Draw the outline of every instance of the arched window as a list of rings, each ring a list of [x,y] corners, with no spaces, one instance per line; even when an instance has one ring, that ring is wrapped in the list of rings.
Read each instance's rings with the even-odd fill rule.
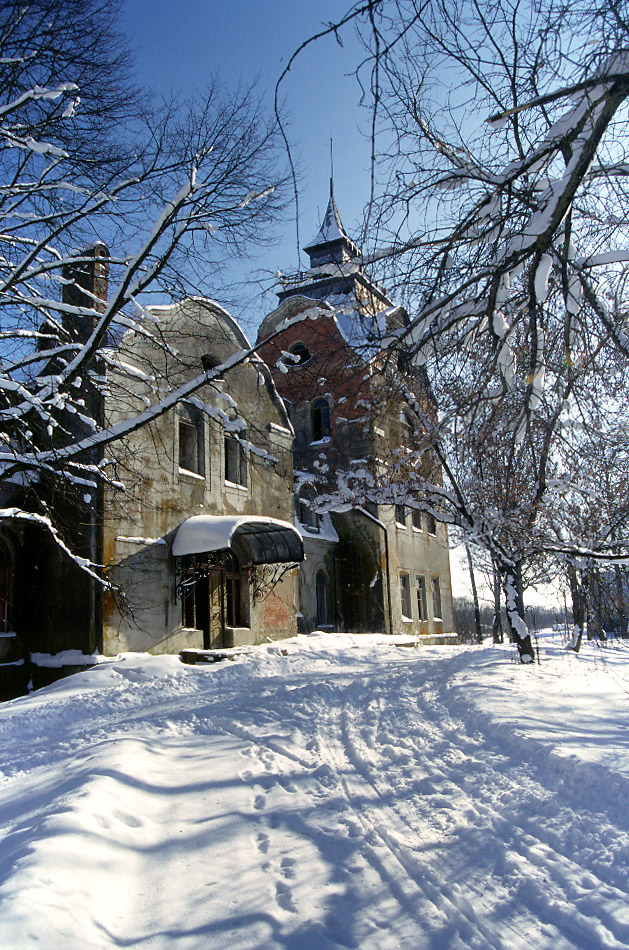
[[[289,365],[300,366],[308,362],[311,358],[311,354],[307,346],[302,342],[296,342],[289,347],[289,353],[293,355],[295,359],[289,362]]]
[[[216,356],[212,354],[206,354],[201,357],[201,362],[203,370],[207,372],[215,368],[220,365],[222,361]],[[212,378],[215,380],[222,380],[223,378],[222,373]]]
[[[312,442],[316,442],[330,436],[331,428],[331,415],[329,403],[325,398],[318,398],[312,403],[311,412]]]
[[[316,589],[317,621],[317,626],[325,626],[330,624],[330,589],[329,580],[325,571],[319,570],[316,575],[315,585]]]

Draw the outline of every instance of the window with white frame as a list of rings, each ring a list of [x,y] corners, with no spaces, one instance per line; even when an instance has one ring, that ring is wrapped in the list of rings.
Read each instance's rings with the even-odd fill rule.
[[[178,408],[178,464],[180,470],[200,475],[204,475],[204,455],[203,422],[200,412],[194,407],[181,404]]]
[[[408,573],[400,573],[399,577],[401,606],[401,611],[404,620],[412,620],[412,613],[410,589],[410,577]]]
[[[245,449],[240,439],[230,435],[226,435],[224,442],[225,466],[225,481],[243,487],[247,487],[247,458]]]
[[[441,598],[440,581],[439,577],[432,577],[431,581],[432,589],[433,611],[433,615],[435,619],[442,619],[442,607]]]
[[[426,580],[423,575],[416,575],[417,598],[418,614],[418,619],[423,622],[428,621],[427,603]]]

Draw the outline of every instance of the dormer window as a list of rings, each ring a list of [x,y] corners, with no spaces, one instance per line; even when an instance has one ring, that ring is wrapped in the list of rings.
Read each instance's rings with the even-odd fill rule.
[[[201,357],[202,368],[204,372],[208,372],[220,365],[221,365],[222,360],[212,354],[206,354]],[[214,377],[215,380],[222,380],[223,376],[222,373]]]
[[[295,358],[291,362],[293,366],[301,366],[308,362],[313,357],[306,345],[302,342],[295,342],[289,349],[289,353]]]
[[[312,403],[311,412],[312,441],[317,442],[330,436],[331,430],[331,417],[330,406],[328,402],[325,398],[318,398]]]

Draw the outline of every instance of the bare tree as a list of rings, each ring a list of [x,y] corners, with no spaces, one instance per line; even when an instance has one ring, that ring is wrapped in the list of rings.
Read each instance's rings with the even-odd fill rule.
[[[275,126],[264,119],[260,103],[250,88],[227,94],[217,83],[179,108],[171,103],[150,111],[125,81],[123,53],[117,41],[117,5],[106,0],[35,1],[6,4],[0,17],[0,162],[3,184],[0,193],[0,416],[2,420],[0,479],[5,504],[1,517],[37,519],[64,545],[46,500],[53,485],[95,486],[111,478],[102,463],[104,446],[162,414],[229,366],[207,368],[183,383],[177,372],[153,382],[153,398],[117,427],[105,425],[99,396],[111,365],[110,383],[120,392],[134,389],[135,369],[124,362],[122,341],[141,336],[168,353],[168,343],[146,305],[152,291],[160,302],[195,288],[201,270],[211,285],[227,255],[240,254],[252,241],[263,240],[282,205],[282,174],[275,149]],[[95,265],[100,276],[92,289],[86,289],[85,271]],[[245,351],[232,358],[233,364],[248,358]],[[100,292],[108,279],[109,295]]]
[[[577,419],[610,352],[625,360],[629,354],[625,267],[629,254],[627,238],[627,101],[629,94],[629,19],[625,2],[565,3],[560,0],[465,2],[457,0],[386,0],[353,7],[351,19],[365,42],[365,61],[356,69],[371,116],[374,192],[365,219],[365,236],[374,248],[369,258],[405,298],[411,324],[381,340],[383,345],[404,350],[412,362],[427,366],[440,410],[436,421],[415,407],[444,473],[443,485],[416,478],[414,488],[418,501],[492,554],[501,576],[511,633],[525,662],[534,658],[522,600],[523,565],[538,556],[586,554],[577,533],[568,533],[558,546],[546,518],[568,478],[564,463]],[[591,552],[596,558],[627,555],[625,539],[616,537]],[[342,29],[349,16],[329,29]]]

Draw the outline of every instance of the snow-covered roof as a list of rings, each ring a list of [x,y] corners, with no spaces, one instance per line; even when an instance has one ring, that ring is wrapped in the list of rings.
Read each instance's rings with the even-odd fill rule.
[[[318,245],[324,244],[345,238],[349,240],[345,232],[332,194],[331,194],[325,215],[320,228],[317,234],[313,239],[305,248],[307,250]]]
[[[300,534],[295,527],[288,522],[267,517],[246,515],[231,516],[197,515],[185,520],[178,529],[173,542],[172,552],[175,557],[205,553],[233,547],[237,554],[248,563],[252,564],[297,562],[303,560],[303,545]]]

